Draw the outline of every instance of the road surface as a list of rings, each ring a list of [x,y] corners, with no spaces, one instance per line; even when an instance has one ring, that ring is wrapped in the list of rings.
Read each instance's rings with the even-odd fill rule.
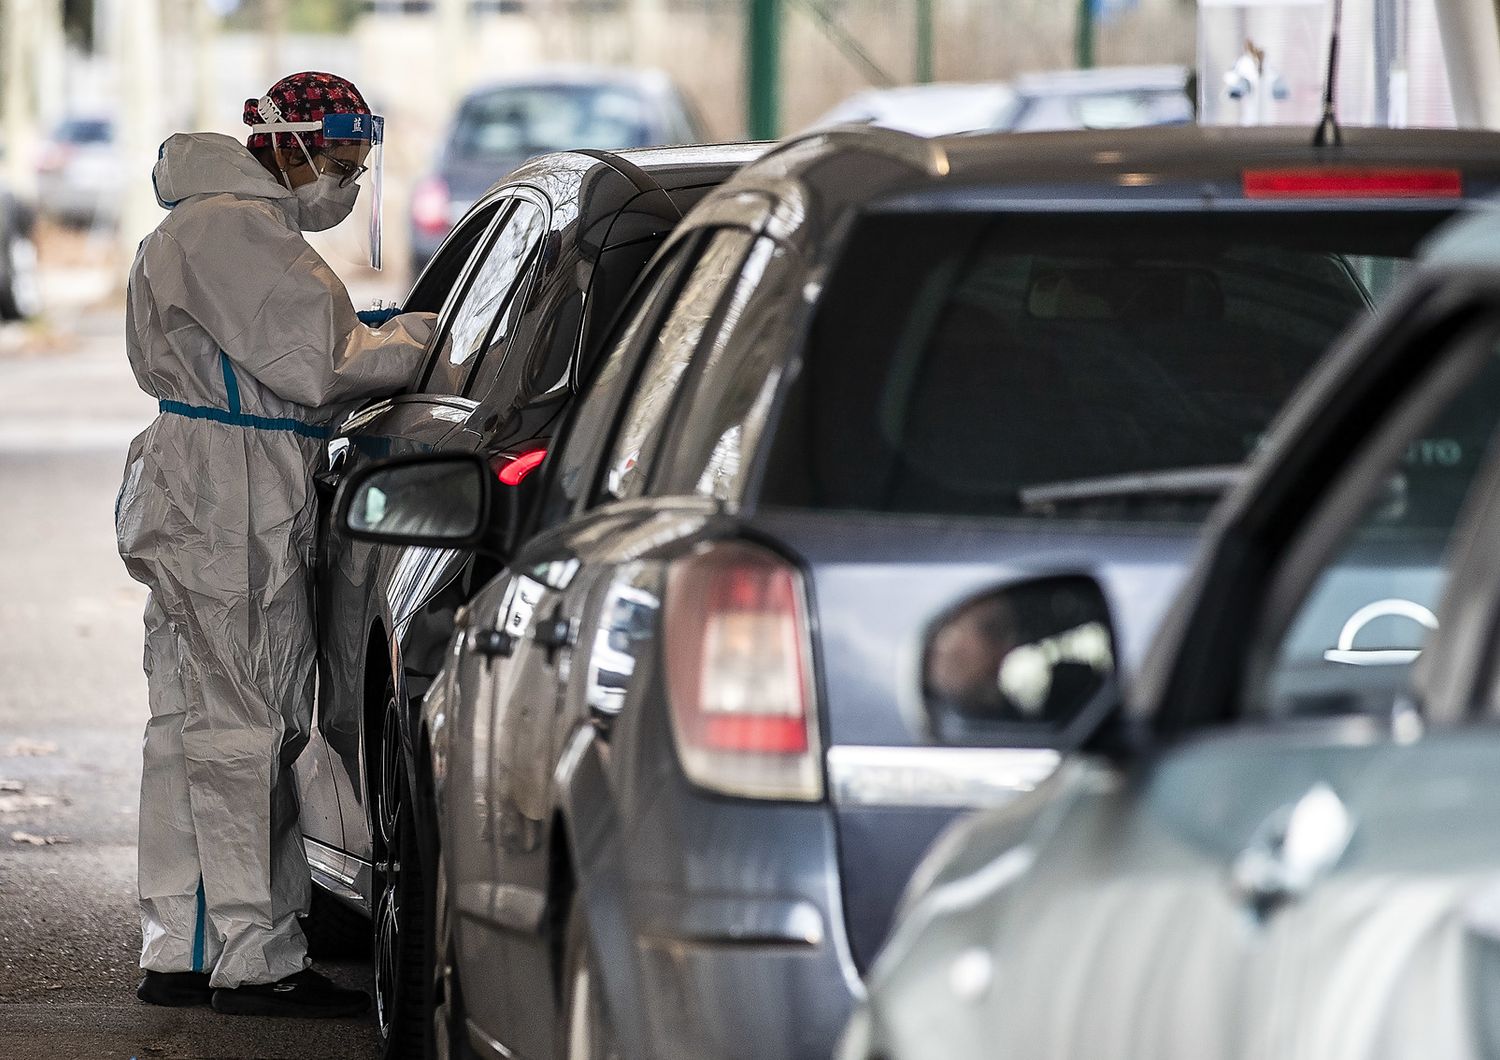
[[[373,1019],[326,1021],[265,1020],[220,1016],[206,1008],[160,1010],[135,999],[139,931],[135,900],[135,847],[141,735],[148,714],[140,654],[143,589],[128,578],[115,550],[112,511],[129,439],[155,414],[154,404],[137,390],[124,357],[120,312],[81,313],[47,352],[19,353],[0,344],[0,902],[0,1056],[20,1058],[218,1058],[369,1057],[376,1051]],[[369,966],[353,963],[330,967],[339,980],[368,987]]]

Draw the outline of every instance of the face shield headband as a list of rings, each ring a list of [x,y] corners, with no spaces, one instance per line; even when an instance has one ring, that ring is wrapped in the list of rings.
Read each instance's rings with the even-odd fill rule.
[[[258,110],[264,122],[250,126],[252,134],[286,133],[293,136],[308,163],[318,175],[333,178],[342,189],[357,182],[368,192],[363,204],[368,238],[368,257],[371,268],[380,269],[383,189],[383,141],[384,119],[378,115],[348,112],[327,114],[320,120],[294,122],[280,121],[279,107],[268,97],[261,100]],[[307,147],[302,134],[321,134],[323,149],[316,158]],[[339,151],[341,147],[354,149]]]

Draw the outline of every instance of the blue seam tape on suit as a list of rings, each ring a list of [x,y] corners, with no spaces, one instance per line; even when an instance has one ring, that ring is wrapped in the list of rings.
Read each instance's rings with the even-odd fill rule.
[[[227,403],[229,412],[238,416],[241,412],[239,392],[236,375],[227,353],[220,351],[221,368],[225,385]]]
[[[197,892],[196,921],[193,944],[192,961],[192,972],[202,972],[205,958],[206,904],[206,897],[201,876]]]
[[[289,418],[276,418],[240,413],[210,407],[190,405],[182,402],[163,399],[159,401],[159,411],[192,419],[201,419],[250,429],[270,431],[288,431],[313,439],[328,439],[329,429]]]

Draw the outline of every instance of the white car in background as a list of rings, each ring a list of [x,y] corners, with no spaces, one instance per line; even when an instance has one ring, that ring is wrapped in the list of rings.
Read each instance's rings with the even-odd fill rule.
[[[1026,74],[1010,82],[922,84],[864,91],[848,98],[814,122],[813,129],[842,124],[873,124],[927,136],[945,135],[970,131],[1043,131],[1116,128],[1191,123],[1196,119],[1196,87],[1192,70],[1177,66],[1125,66]]]
[[[117,141],[117,131],[112,121],[101,117],[72,117],[61,122],[43,147],[37,163],[37,200],[41,214],[69,224],[80,225],[112,224],[117,218],[117,206],[123,184],[123,169]]]

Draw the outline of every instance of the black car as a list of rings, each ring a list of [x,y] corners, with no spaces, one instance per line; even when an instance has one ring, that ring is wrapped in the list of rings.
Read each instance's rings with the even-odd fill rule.
[[[763,149],[754,145],[721,145],[623,153],[567,152],[536,159],[488,191],[462,221],[415,284],[404,308],[440,312],[425,368],[414,391],[375,402],[349,415],[329,443],[329,466],[319,479],[330,498],[340,478],[374,459],[402,453],[453,450],[484,455],[505,488],[521,491],[592,363],[590,354],[639,272],[691,205]],[[440,662],[455,610],[495,568],[487,559],[430,549],[375,547],[350,540],[324,520],[316,584],[320,648],[319,698],[313,736],[297,765],[307,852],[315,882],[356,909],[376,916],[376,946],[383,962],[393,957],[402,923],[392,908],[399,875],[374,797],[389,756],[409,752],[406,721]],[[307,928],[316,939],[369,928],[343,922],[342,907],[320,894]],[[380,975],[376,984],[384,1034],[399,1046],[401,1016],[389,977]]]
[[[1500,594],[1500,356],[1500,221],[1493,214],[1461,224],[1381,315],[1351,334],[1294,399],[1239,487],[1215,514],[1194,573],[1135,688],[1122,688],[1110,659],[1111,610],[1089,566],[1060,566],[1045,579],[1009,584],[964,605],[1008,612],[1029,628],[999,649],[986,696],[967,698],[997,721],[1015,696],[1039,689],[1037,735],[1066,756],[1066,766],[1024,799],[956,826],[923,864],[839,1055],[847,1060],[976,1060],[996,1056],[1201,1058],[1206,1057],[1494,1057],[1500,1038],[1495,900],[1500,891],[1500,702],[1494,681]]]
[[[441,835],[436,909],[440,1032],[490,1055],[826,1057],[886,935],[897,898],[930,840],[962,810],[1011,801],[1057,767],[1055,748],[960,709],[930,719],[912,693],[920,636],[958,597],[1067,562],[1089,562],[1115,607],[1122,667],[1133,671],[1184,575],[1205,515],[1294,388],[1343,328],[1383,295],[1427,233],[1500,179],[1500,138],[1487,134],[1346,130],[1342,148],[1317,150],[1304,130],[1221,131],[1178,128],[1120,133],[1011,134],[926,140],[884,130],[815,134],[783,145],[700,203],[653,262],[600,356],[600,368],[545,467],[534,523],[518,540],[483,528],[509,522],[510,498],[452,462],[421,492],[422,465],[371,469],[345,496],[363,534],[435,523],[431,543],[475,540],[507,557],[507,571],[473,596],[422,711],[417,773],[390,786],[416,793],[411,829]]]
[[[411,196],[411,248],[413,273],[420,272],[454,224],[489,187],[496,172],[506,172],[534,156],[566,149],[589,148],[612,150],[699,143],[704,137],[700,120],[677,86],[661,71],[583,67],[538,70],[488,84],[467,94],[459,103],[435,169],[416,185]]]

